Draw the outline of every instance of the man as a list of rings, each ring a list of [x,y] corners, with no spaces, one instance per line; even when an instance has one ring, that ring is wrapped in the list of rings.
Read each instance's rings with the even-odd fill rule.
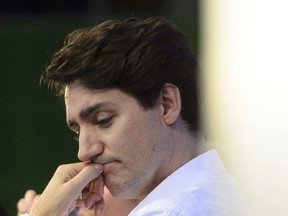
[[[76,133],[79,144],[78,158],[84,162],[62,166],[57,171],[32,211],[32,215],[64,215],[76,206],[82,204],[95,211],[95,215],[100,215],[104,207],[103,194],[104,184],[115,198],[134,200],[136,207],[130,212],[129,216],[150,215],[243,215],[244,202],[237,184],[225,170],[215,150],[209,150],[200,130],[199,77],[196,60],[189,47],[189,42],[182,32],[167,20],[160,18],[152,18],[142,21],[133,18],[123,21],[108,21],[89,29],[75,31],[68,36],[62,49],[53,56],[50,64],[42,76],[42,80],[47,83],[50,90],[54,90],[65,99],[67,123],[69,128]],[[79,198],[82,192],[83,197]]]

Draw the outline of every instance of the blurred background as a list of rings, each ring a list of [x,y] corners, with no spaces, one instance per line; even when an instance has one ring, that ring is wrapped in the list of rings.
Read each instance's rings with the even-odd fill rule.
[[[131,16],[146,18],[152,16],[163,16],[172,20],[190,37],[192,49],[199,57],[202,69],[203,117],[206,135],[211,146],[217,148],[230,172],[234,175],[242,187],[253,211],[252,216],[286,216],[288,211],[288,67],[287,59],[288,41],[288,3],[283,0],[220,0],[216,1],[206,0],[199,1],[193,0],[90,0],[0,0],[0,7],[0,123],[0,202],[14,216],[16,212],[16,204],[27,189],[32,188],[41,193],[59,164],[77,161],[77,144],[71,132],[66,127],[64,106],[61,100],[48,94],[45,86],[39,86],[39,78],[51,55],[62,46],[65,36],[74,29],[93,26],[108,19],[124,19]]]
[[[151,16],[162,16],[172,20],[186,33],[191,40],[191,45],[194,52],[198,54],[198,34],[199,30],[198,21],[198,0],[70,0],[0,0],[0,114],[0,202],[11,215],[16,215],[16,203],[24,194],[26,190],[32,188],[40,193],[45,187],[58,165],[77,161],[77,142],[73,140],[73,135],[66,126],[64,105],[61,100],[48,94],[46,86],[39,86],[39,78],[53,53],[62,47],[65,36],[70,32],[78,28],[91,27],[108,19],[123,19],[133,16],[141,18],[147,18]]]
[[[228,169],[240,183],[252,209],[252,216],[284,216],[288,215],[288,90],[288,63],[287,58],[288,40],[288,2],[281,0],[219,0],[215,1],[207,0],[202,0],[199,13],[201,26],[200,46],[201,60],[203,68],[203,92],[205,96],[205,113],[204,117],[210,145],[216,147],[220,153]]]

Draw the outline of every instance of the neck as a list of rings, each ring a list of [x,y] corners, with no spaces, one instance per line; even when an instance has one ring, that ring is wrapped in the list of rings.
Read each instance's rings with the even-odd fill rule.
[[[202,154],[208,150],[207,142],[206,141],[201,133],[191,133],[186,130],[181,130],[183,131],[178,131],[174,136],[174,141],[175,145],[174,148],[174,152],[172,153],[173,157],[174,164],[174,171],[189,161],[198,156]]]

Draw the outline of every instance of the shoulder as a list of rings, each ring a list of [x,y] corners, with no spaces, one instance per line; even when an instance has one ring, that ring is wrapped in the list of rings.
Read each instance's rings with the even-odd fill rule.
[[[203,183],[187,190],[188,191],[183,192],[156,200],[143,207],[136,212],[129,216],[220,216],[225,215],[234,216],[247,215],[246,213],[247,207],[240,190],[238,190],[237,184],[228,176],[221,176],[221,175],[213,180],[202,182]]]

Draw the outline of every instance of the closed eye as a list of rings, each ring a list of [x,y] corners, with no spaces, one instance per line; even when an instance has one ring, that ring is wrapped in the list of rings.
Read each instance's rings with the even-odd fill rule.
[[[107,128],[112,124],[112,120],[114,116],[111,116],[111,117],[100,120],[99,120],[95,123],[100,126],[102,128]]]

